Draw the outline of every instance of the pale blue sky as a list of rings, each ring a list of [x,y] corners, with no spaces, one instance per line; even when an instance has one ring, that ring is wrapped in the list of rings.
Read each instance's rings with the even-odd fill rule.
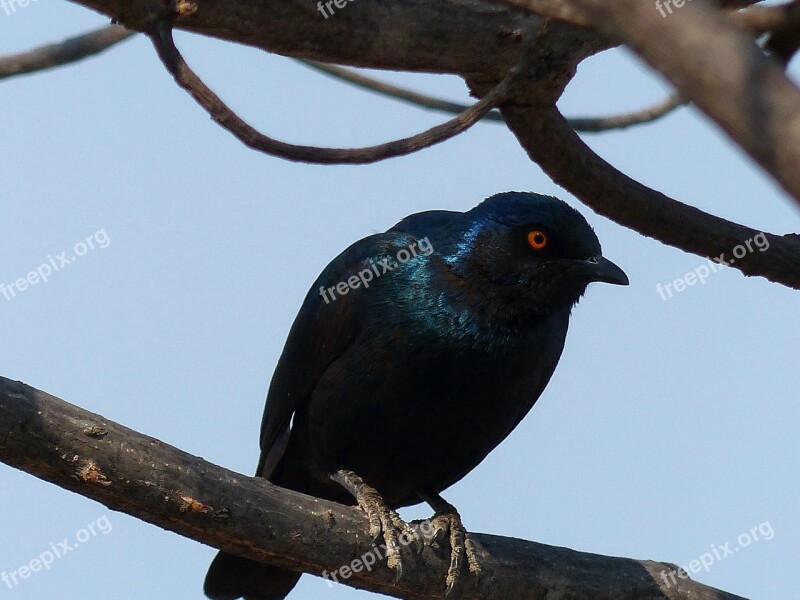
[[[800,377],[794,365],[798,333],[798,292],[726,269],[664,302],[655,290],[703,264],[704,259],[658,244],[591,212],[541,174],[502,125],[482,124],[454,140],[412,156],[364,167],[318,167],[288,163],[251,152],[218,127],[171,81],[146,40],[139,37],[80,65],[0,82],[0,192],[2,221],[0,282],[8,284],[102,229],[111,240],[8,301],[0,294],[1,375],[20,380],[229,468],[251,474],[258,457],[258,429],[266,388],[291,322],[308,287],[328,261],[352,241],[388,227],[409,213],[436,208],[465,210],[496,191],[528,190],[559,195],[579,208],[596,229],[606,255],[628,271],[630,288],[594,285],[576,309],[563,358],[548,389],[518,429],[470,475],[445,493],[473,531],[515,536],[598,553],[669,561],[684,565],[767,521],[775,534],[713,564],[694,578],[751,598],[784,600],[796,593],[799,479]],[[201,585],[212,550],[0,465],[0,572],[11,572],[107,515],[112,527],[11,589],[0,580],[0,599],[105,598],[202,598]],[[342,146],[371,144],[417,132],[445,118],[334,82],[287,59],[201,37],[178,34],[176,40],[197,72],[252,124],[285,140]],[[657,189],[721,216],[778,234],[798,230],[798,212],[785,196],[693,109],[683,109],[654,125],[586,138],[611,163]],[[661,99],[668,89],[624,52],[614,51],[585,62],[560,105],[567,115],[605,114],[639,107]],[[40,0],[8,17],[0,11],[0,53],[14,52],[104,25],[105,19],[71,3]],[[455,77],[389,74],[385,78],[466,102],[465,85]],[[368,594],[305,576],[290,599],[366,599]],[[411,518],[428,514],[419,508],[405,512]]]

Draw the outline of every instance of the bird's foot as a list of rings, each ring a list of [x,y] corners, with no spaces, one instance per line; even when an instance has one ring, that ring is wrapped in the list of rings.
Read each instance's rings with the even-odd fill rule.
[[[446,578],[446,596],[452,592],[460,576],[464,559],[466,557],[469,572],[479,578],[482,570],[474,542],[468,537],[467,532],[463,525],[460,515],[456,509],[437,494],[421,494],[424,500],[433,507],[436,512],[432,518],[433,533],[429,543],[436,546],[440,545],[449,533],[450,561]]]
[[[473,541],[468,537],[458,512],[453,511],[445,513],[436,513],[430,522],[435,527],[433,536],[434,544],[442,541],[449,532],[449,543],[451,551],[450,562],[446,578],[446,595],[451,594],[460,575],[464,557],[466,555],[469,572],[480,578],[481,568]]]
[[[416,530],[403,520],[398,513],[387,506],[376,489],[365,483],[356,473],[346,470],[339,470],[330,477],[345,488],[353,495],[361,509],[366,513],[369,523],[369,533],[374,544],[382,535],[385,543],[387,563],[390,568],[396,570],[396,581],[401,578],[403,568],[401,554],[401,544],[406,545],[414,541],[418,549],[421,549],[421,542]]]

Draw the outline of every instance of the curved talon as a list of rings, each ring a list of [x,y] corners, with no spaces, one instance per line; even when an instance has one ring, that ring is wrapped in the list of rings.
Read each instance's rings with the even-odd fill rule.
[[[340,470],[331,475],[332,479],[341,485],[353,495],[359,506],[367,515],[369,522],[369,533],[374,545],[383,536],[385,543],[387,566],[396,571],[395,582],[400,580],[403,570],[400,541],[400,535],[409,535],[419,543],[419,538],[414,529],[400,517],[396,511],[389,509],[376,489],[368,485],[354,471]]]
[[[482,571],[475,544],[468,536],[457,510],[437,494],[429,493],[425,494],[419,493],[420,497],[433,507],[436,512],[430,522],[435,529],[428,543],[432,546],[439,546],[444,539],[446,534],[449,533],[450,559],[446,577],[446,588],[445,597],[451,593],[459,579],[465,555],[469,572],[479,578]]]
[[[368,486],[362,485],[357,492],[355,497],[360,507],[366,512],[369,522],[369,532],[372,543],[378,542],[383,529],[383,521],[381,511],[382,499]]]
[[[467,556],[469,571],[475,575],[479,580],[482,573],[482,568],[477,555],[477,551],[473,540],[466,536],[465,542],[466,556]]]
[[[457,513],[455,514],[439,514],[435,515],[433,520],[436,524],[437,529],[434,535],[437,544],[443,539],[445,534],[449,532],[450,558],[450,563],[448,567],[445,583],[446,583],[446,596],[452,592],[459,577],[464,555],[466,551],[465,546],[465,530]]]
[[[397,530],[392,523],[387,509],[381,516],[383,535],[386,547],[386,557],[389,568],[396,570],[395,581],[399,581],[402,575],[402,563],[398,539]]]
[[[435,524],[435,528],[434,532],[430,541],[430,545],[435,547],[439,547],[444,540],[448,532],[448,525],[446,522],[444,526],[440,525],[441,519],[436,516],[430,521]]]
[[[399,538],[402,545],[409,545],[413,542],[413,546],[417,553],[421,552],[424,548],[424,543],[421,536],[416,529],[402,519],[396,511],[390,509],[389,514],[393,527],[401,532]]]

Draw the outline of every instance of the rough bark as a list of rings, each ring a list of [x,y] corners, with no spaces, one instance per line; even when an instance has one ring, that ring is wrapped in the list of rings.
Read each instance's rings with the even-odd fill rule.
[[[359,510],[278,488],[263,480],[235,473],[16,381],[0,377],[0,461],[120,511],[202,543],[263,562],[313,574],[330,573],[371,551],[367,520]],[[479,582],[465,574],[455,590],[455,597],[490,600],[555,599],[590,600],[629,600],[656,599],[733,600],[741,598],[680,577],[661,576],[677,568],[672,564],[603,556],[518,539],[479,534],[471,534],[480,554],[484,573]],[[427,547],[420,553],[405,552],[404,578],[394,583],[394,574],[380,560],[377,568],[353,574],[347,585],[407,599],[441,599],[449,553],[446,548]]]
[[[768,58],[753,40],[753,31],[773,34],[767,44],[785,64],[800,44],[799,4],[726,16],[702,0],[685,5],[668,19],[659,16],[651,0],[374,0],[352,3],[328,20],[319,15],[314,0],[182,0],[183,11],[177,17],[163,0],[72,0],[107,15],[132,30],[152,32],[156,23],[170,17],[176,27],[302,59],[355,66],[462,75],[478,98],[485,95],[518,63],[524,33],[537,23],[543,32],[531,67],[501,107],[502,116],[532,160],[554,180],[598,212],[645,235],[704,257],[725,254],[761,232],[714,216],[652,190],[612,167],[585,145],[554,106],[582,59],[623,42],[674,85],[680,96],[700,108],[800,203],[800,91],[782,72],[782,61]],[[331,572],[372,551],[364,516],[357,510],[283,490],[261,480],[236,474],[17,382],[0,378],[0,461],[119,510],[201,542],[263,562],[310,573]],[[679,577],[670,579],[674,565],[588,554],[516,539],[475,534],[485,573],[478,583],[466,576],[456,593],[463,598],[633,599],[658,598],[732,599],[736,597]],[[405,557],[410,563],[399,583],[385,566],[354,573],[347,584],[403,598],[441,598],[447,564],[445,549],[426,548],[422,553]],[[31,53],[0,59],[0,78],[70,62],[95,53],[128,35],[116,27]],[[800,289],[800,236],[767,234],[770,252],[750,252],[731,267]],[[718,6],[748,6],[751,0],[718,0]]]
[[[507,71],[517,58],[520,36],[527,19],[526,14],[483,0],[374,0],[352,3],[329,19],[322,18],[312,0],[205,0],[198,2],[196,12],[176,19],[175,24],[178,28],[256,47],[274,53],[326,62],[376,68],[445,73],[501,73]],[[80,4],[109,16],[129,28],[145,32],[163,14],[165,3],[160,0],[76,0]]]
[[[777,235],[760,231],[713,215],[669,197],[625,175],[600,157],[580,139],[552,104],[534,105],[524,107],[506,106],[501,110],[508,125],[530,157],[557,183],[572,193],[597,212],[619,223],[664,243],[713,259],[724,255],[723,260],[746,275],[758,275],[800,290],[800,236],[795,234]],[[739,259],[732,258],[732,249],[762,233],[769,244],[769,251],[748,253]]]
[[[621,41],[672,83],[683,97],[691,101],[715,122],[760,165],[778,181],[800,205],[800,103],[800,89],[784,74],[782,63],[765,55],[748,32],[731,24],[725,15],[704,0],[693,1],[662,15],[650,0],[500,0],[506,4],[522,7],[535,13],[551,14],[590,24],[596,30]]]
[[[255,0],[245,3],[232,0],[207,0],[173,19],[176,27],[303,59],[368,67],[461,74],[480,97],[501,81],[518,58],[523,34],[534,18],[506,5],[511,4],[561,21],[547,30],[547,52],[541,52],[531,72],[531,82],[502,111],[514,119],[508,124],[530,156],[556,181],[597,212],[641,233],[705,258],[727,254],[757,234],[757,230],[711,215],[652,190],[606,164],[565,127],[554,105],[581,60],[622,40],[675,84],[683,96],[706,112],[800,202],[800,180],[796,166],[799,145],[797,88],[781,73],[779,62],[766,59],[743,30],[734,30],[734,24],[748,21],[740,16],[728,23],[700,0],[696,9],[687,5],[665,20],[649,1],[625,0],[624,5],[590,0],[440,0],[378,0],[349,4],[329,19],[322,18],[311,0]],[[792,233],[782,236],[768,233],[770,252],[751,253],[730,267],[800,289],[800,238]],[[155,23],[169,14],[162,0],[73,0],[110,16],[133,30],[151,31]],[[738,7],[754,3],[743,0],[718,4]],[[703,60],[681,60],[687,54]],[[722,68],[730,59],[735,69]],[[709,28],[721,36],[706,35]]]

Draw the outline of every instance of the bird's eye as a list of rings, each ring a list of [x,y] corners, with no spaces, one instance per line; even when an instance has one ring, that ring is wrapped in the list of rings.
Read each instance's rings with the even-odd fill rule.
[[[546,233],[540,230],[533,230],[528,233],[527,237],[528,243],[530,247],[536,250],[542,250],[547,246],[548,240]]]

